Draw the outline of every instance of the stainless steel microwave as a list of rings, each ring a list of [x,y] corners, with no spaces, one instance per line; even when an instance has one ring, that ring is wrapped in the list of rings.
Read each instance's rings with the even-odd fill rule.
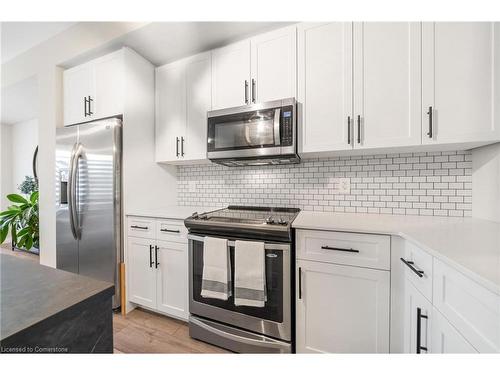
[[[208,132],[207,157],[213,162],[229,166],[284,164],[296,163],[300,162],[297,150],[296,102],[294,97],[280,100],[226,109],[217,110],[208,112]]]

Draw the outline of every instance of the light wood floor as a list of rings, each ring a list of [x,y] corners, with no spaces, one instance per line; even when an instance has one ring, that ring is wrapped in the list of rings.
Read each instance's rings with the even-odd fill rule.
[[[117,313],[113,314],[114,348],[114,353],[229,353],[223,349],[190,338],[187,323],[141,309],[135,309],[124,317]],[[18,250],[12,251],[9,243],[0,245],[0,253],[18,257],[34,261],[39,262],[39,256]]]
[[[187,323],[141,309],[135,309],[124,317],[117,313],[114,314],[113,326],[114,332],[114,343],[115,353],[229,353],[223,349],[216,347],[194,339],[190,338]]]

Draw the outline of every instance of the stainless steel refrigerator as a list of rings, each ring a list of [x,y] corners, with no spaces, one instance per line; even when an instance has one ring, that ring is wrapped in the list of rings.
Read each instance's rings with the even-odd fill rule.
[[[56,212],[57,268],[113,283],[115,287],[115,294],[113,300],[113,309],[120,305],[119,265],[123,258],[121,238],[122,229],[121,218],[121,119],[113,118],[57,129],[56,138]]]

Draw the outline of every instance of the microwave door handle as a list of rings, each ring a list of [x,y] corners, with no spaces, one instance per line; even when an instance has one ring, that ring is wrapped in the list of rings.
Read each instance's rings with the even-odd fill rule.
[[[281,108],[277,108],[275,109],[274,118],[274,135],[275,145],[278,146],[281,144],[280,139],[280,116]]]

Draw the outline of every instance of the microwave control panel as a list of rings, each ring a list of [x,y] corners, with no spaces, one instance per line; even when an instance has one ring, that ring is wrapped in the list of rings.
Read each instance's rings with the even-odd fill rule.
[[[281,115],[281,131],[280,129],[281,137],[281,146],[288,146],[293,145],[293,135],[294,115],[293,106],[287,106],[282,108]]]

